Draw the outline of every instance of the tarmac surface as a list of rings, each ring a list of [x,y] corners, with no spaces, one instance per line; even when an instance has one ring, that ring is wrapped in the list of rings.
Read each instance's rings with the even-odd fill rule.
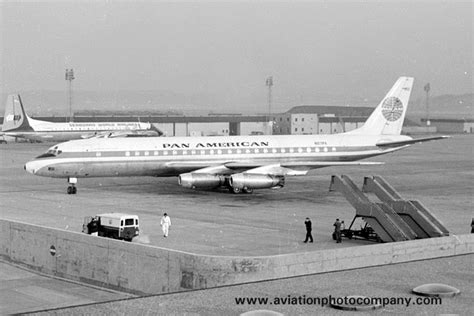
[[[352,313],[359,315],[472,315],[474,298],[474,255],[452,257],[338,272],[313,275],[210,289],[136,298],[122,299],[101,303],[93,303],[75,307],[42,310],[30,309],[34,315],[236,315],[253,310],[271,310],[287,315],[346,315]],[[360,295],[373,298],[397,299],[399,304],[386,305],[380,309],[367,311],[342,311],[318,304],[318,298],[338,297]],[[444,297],[439,301],[432,301],[431,298],[414,295],[411,290],[420,285],[428,283],[442,283],[458,288],[462,292],[456,297]],[[236,299],[268,299],[267,304],[237,303]],[[292,303],[284,300],[290,298]],[[417,303],[416,299],[422,299]]]
[[[473,207],[473,187],[474,169],[473,148],[474,138],[470,135],[457,135],[450,139],[419,144],[395,153],[372,158],[371,161],[386,161],[384,165],[374,166],[335,168],[324,168],[312,171],[309,176],[287,178],[286,187],[278,190],[257,190],[252,194],[231,194],[227,192],[205,191],[195,191],[179,187],[176,178],[151,178],[143,177],[78,179],[78,195],[66,195],[67,180],[32,176],[23,170],[24,163],[47,150],[52,144],[9,144],[0,146],[1,162],[0,208],[2,218],[80,232],[85,217],[102,213],[115,212],[136,214],[140,217],[141,236],[138,242],[199,254],[256,256],[303,252],[318,249],[332,248],[336,246],[331,239],[335,218],[345,220],[347,227],[356,213],[340,192],[328,192],[331,174],[347,174],[361,187],[364,176],[382,175],[405,199],[418,199],[443,222],[452,234],[469,233]],[[169,238],[163,238],[159,222],[164,211],[171,216],[172,225]],[[305,231],[304,220],[307,216],[312,219],[314,244],[304,244]],[[345,241],[339,248],[371,242],[359,241]]]
[[[309,176],[287,178],[285,188],[278,190],[257,190],[252,194],[235,195],[224,192],[188,190],[179,186],[176,178],[104,178],[78,179],[78,195],[66,195],[67,180],[32,176],[23,170],[24,163],[47,150],[52,144],[13,143],[0,146],[0,202],[1,218],[80,232],[84,217],[102,213],[115,212],[136,214],[140,217],[141,235],[137,242],[199,254],[257,256],[295,253],[372,243],[364,241],[344,239],[342,244],[335,244],[331,238],[335,218],[343,219],[349,225],[356,212],[339,192],[328,192],[331,174],[348,174],[360,187],[364,176],[381,175],[406,199],[418,199],[445,224],[451,234],[465,234],[470,232],[470,224],[473,217],[474,139],[472,135],[455,135],[450,139],[419,144],[395,153],[373,158],[369,161],[385,161],[386,165],[361,167],[323,168],[310,172]],[[303,289],[314,295],[314,289],[318,289],[318,295],[351,295],[360,294],[368,296],[382,295],[381,289],[392,289],[399,294],[400,280],[410,281],[410,288],[424,283],[443,282],[464,290],[464,281],[473,281],[472,256],[441,259],[447,268],[455,266],[458,272],[438,270],[437,260],[431,260],[412,272],[398,273],[396,268],[414,263],[318,275],[271,282],[281,282],[282,290],[268,282],[226,288],[160,296],[167,300],[151,304],[149,309],[140,310],[142,314],[169,313],[225,314],[242,312],[250,309],[232,305],[228,298],[223,299],[217,313],[213,313],[215,296],[230,289],[243,289],[239,295],[252,293],[256,296],[261,292],[267,295],[305,293]],[[172,224],[169,237],[163,239],[159,222],[163,212],[170,214]],[[305,245],[302,241],[305,235],[304,219],[307,215],[312,219],[314,243]],[[102,295],[92,295],[92,299],[78,294],[79,302],[107,300],[110,292],[105,290]],[[312,309],[302,309],[292,306],[283,310],[288,314],[311,314]],[[56,302],[46,304],[40,297],[36,310],[59,307]],[[108,305],[102,311],[106,314],[122,314],[122,310],[116,310]],[[2,283],[10,274],[7,267],[0,265]],[[413,310],[397,309],[396,313],[418,313],[420,306]],[[80,314],[97,313],[93,310],[81,310]],[[341,293],[339,287],[353,290]],[[329,312],[326,306],[317,313]],[[123,312],[129,314],[127,307],[123,307]],[[359,271],[378,271],[364,274]],[[185,296],[191,294],[189,304]],[[238,295],[229,291],[229,297]],[[11,290],[17,290],[10,282]],[[294,283],[294,288],[285,288]],[[374,273],[380,277],[371,278]],[[409,293],[404,286],[403,293]]]
[[[0,261],[0,315],[4,315],[29,312],[31,311],[65,307],[119,299],[131,297],[129,294],[108,290],[60,279],[53,278],[43,275]]]

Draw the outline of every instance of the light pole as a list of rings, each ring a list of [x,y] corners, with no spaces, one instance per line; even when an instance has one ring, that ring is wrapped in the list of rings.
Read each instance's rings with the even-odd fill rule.
[[[430,126],[429,113],[429,97],[430,87],[430,83],[428,83],[424,86],[424,90],[426,93],[426,125],[429,126]]]
[[[71,122],[73,121],[72,110],[72,80],[76,79],[74,77],[73,69],[66,69],[65,78],[66,81],[69,81],[69,121]]]
[[[268,134],[272,134],[271,114],[273,112],[271,111],[272,95],[273,77],[271,76],[266,79],[266,85],[268,88],[268,116],[267,120],[268,124]]]

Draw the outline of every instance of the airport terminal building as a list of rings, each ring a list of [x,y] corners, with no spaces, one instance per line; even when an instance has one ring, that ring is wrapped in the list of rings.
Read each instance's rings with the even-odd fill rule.
[[[470,133],[470,134],[474,133],[474,119],[460,119],[438,118],[434,118],[429,119],[430,124],[428,125],[435,127],[438,132],[443,133],[454,133],[452,134]],[[427,125],[427,119],[422,117],[421,121],[423,125]]]
[[[74,117],[74,122],[85,122],[140,121],[152,123],[167,136],[219,136],[242,135],[260,135],[268,133],[268,115],[251,115],[231,114],[221,115],[211,114],[204,116],[167,115],[156,115],[152,113],[142,113],[138,116],[129,113],[125,115],[106,113],[99,115],[76,113]],[[284,113],[275,113],[270,116],[272,123],[272,135],[295,135],[336,134],[350,131],[362,126],[373,111],[373,107],[311,105],[294,106]],[[426,118],[422,118],[420,124],[406,118],[403,127],[403,133],[408,134],[445,133],[474,133],[474,119],[429,119],[431,124],[427,125]],[[50,122],[67,122],[67,117],[52,117],[35,117],[35,119],[44,120]]]
[[[352,130],[362,126],[368,117],[374,110],[372,107],[326,106],[317,105],[319,106],[302,105],[304,106],[295,106],[285,113],[277,114],[272,117],[273,123],[273,135],[294,135],[317,134],[332,134],[344,132]]]

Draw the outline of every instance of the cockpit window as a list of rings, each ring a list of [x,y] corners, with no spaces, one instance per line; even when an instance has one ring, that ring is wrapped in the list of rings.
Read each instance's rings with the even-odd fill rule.
[[[62,151],[57,149],[57,146],[53,147],[55,148],[50,149],[45,153],[44,153],[37,157],[35,158],[38,159],[52,157],[56,157],[58,155],[62,153]]]
[[[51,157],[55,157],[57,156],[51,153],[47,152],[48,153],[41,154],[41,155],[36,157],[36,159],[46,158]]]

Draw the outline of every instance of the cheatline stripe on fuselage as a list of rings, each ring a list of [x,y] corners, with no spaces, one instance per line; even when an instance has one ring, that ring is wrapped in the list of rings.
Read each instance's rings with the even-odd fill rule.
[[[337,155],[352,154],[359,154],[378,152],[388,152],[376,146],[360,146],[356,147],[338,146],[302,147],[257,148],[252,148],[228,149],[167,149],[133,150],[135,149],[117,151],[113,150],[102,150],[83,152],[63,152],[56,158],[72,158],[103,157],[135,157],[139,156],[150,157],[174,157],[179,156],[188,157],[190,156],[198,158],[202,156],[226,156],[231,155],[235,158],[245,155],[252,157],[264,155],[269,156],[279,155],[290,156],[303,155],[303,157],[316,154],[326,154],[337,153]]]
[[[400,149],[401,148],[392,148],[388,150],[378,150],[346,152],[294,153],[287,153],[282,156],[270,153],[264,154],[247,154],[243,153],[237,156],[224,154],[204,155],[165,155],[161,156],[147,155],[132,155],[133,151],[129,156],[122,155],[118,156],[101,156],[95,156],[100,152],[88,153],[88,156],[74,157],[64,157],[48,158],[43,161],[51,164],[53,160],[55,164],[94,162],[100,163],[113,162],[130,162],[134,161],[139,162],[153,161],[158,162],[193,162],[212,161],[212,163],[234,161],[251,161],[257,163],[261,161],[267,162],[271,161],[275,163],[282,162],[289,162],[296,161],[301,162],[305,161],[309,162],[314,161],[344,161],[357,160],[374,156]],[[36,160],[41,162],[41,159]]]
[[[146,128],[150,127],[151,123],[131,122],[118,122],[109,123],[105,122],[89,123],[73,123],[55,123],[51,122],[34,120],[30,119],[30,125],[37,131],[76,131],[85,130],[102,129],[106,130],[111,128],[114,129],[133,128],[133,129],[140,128]]]
[[[80,134],[82,133],[103,132],[107,132],[124,131],[128,132],[133,131],[150,130],[148,129],[91,129],[89,130],[41,130],[32,132],[16,131],[5,131],[6,135],[7,133],[14,134],[29,135],[34,136],[40,134],[51,134],[70,133],[76,133]]]

